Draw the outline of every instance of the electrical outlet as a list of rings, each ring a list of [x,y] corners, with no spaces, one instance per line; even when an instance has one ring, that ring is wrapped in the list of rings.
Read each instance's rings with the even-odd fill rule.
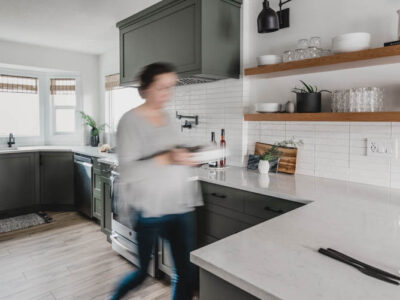
[[[388,139],[370,138],[372,139],[367,139],[367,155],[370,156],[375,156],[393,158],[398,158],[398,139]]]

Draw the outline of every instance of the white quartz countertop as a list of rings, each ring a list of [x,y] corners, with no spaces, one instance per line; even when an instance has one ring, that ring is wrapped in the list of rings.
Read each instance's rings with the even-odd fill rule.
[[[270,174],[268,178],[242,168],[232,167],[222,171],[196,170],[200,180],[249,191],[278,197],[308,204],[298,209],[250,228],[191,253],[191,259],[193,263],[232,284],[261,299],[296,299],[300,300],[323,299],[400,299],[400,286],[395,286],[364,275],[352,267],[322,255],[316,251],[321,247],[333,248],[360,260],[398,275],[400,268],[400,190],[384,188],[316,177],[299,175]]]
[[[35,146],[25,147],[23,146],[16,149],[0,148],[0,155],[3,154],[24,153],[29,152],[66,152],[70,151],[76,153],[78,153],[93,157],[101,158],[101,162],[112,164],[118,164],[117,155],[114,153],[108,153],[100,152],[99,147],[81,146]]]

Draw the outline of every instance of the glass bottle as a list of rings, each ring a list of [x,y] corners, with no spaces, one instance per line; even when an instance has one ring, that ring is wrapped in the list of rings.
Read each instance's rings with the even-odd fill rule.
[[[225,133],[225,129],[222,129],[221,132],[221,136],[220,147],[222,150],[222,156],[220,160],[220,167],[225,167],[226,165],[226,148]]]
[[[217,143],[215,139],[215,132],[211,132],[211,142],[212,146],[217,147]],[[212,161],[208,163],[208,164],[210,168],[214,168],[218,167],[218,161]]]

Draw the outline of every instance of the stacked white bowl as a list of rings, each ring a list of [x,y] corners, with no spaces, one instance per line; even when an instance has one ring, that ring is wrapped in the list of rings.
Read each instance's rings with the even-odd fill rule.
[[[265,55],[257,57],[257,60],[258,66],[266,65],[270,65],[282,63],[282,56],[280,55]]]
[[[282,107],[282,105],[278,103],[257,103],[256,106],[256,111],[260,113],[271,113],[280,112]]]
[[[365,33],[359,32],[361,33],[350,33],[337,36],[332,40],[332,48],[334,53],[343,53],[363,50],[370,49],[371,45],[371,34]]]

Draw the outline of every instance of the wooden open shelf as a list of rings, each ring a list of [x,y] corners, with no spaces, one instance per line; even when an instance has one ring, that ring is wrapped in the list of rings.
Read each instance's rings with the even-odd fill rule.
[[[244,119],[246,121],[308,121],[331,122],[400,122],[400,112],[363,112],[361,113],[267,113],[245,114]]]
[[[245,75],[266,75],[269,77],[274,77],[285,76],[295,74],[300,74],[317,72],[353,68],[378,65],[395,63],[400,62],[400,45],[392,46],[354,52],[338,54],[322,57],[278,64],[245,69]]]

